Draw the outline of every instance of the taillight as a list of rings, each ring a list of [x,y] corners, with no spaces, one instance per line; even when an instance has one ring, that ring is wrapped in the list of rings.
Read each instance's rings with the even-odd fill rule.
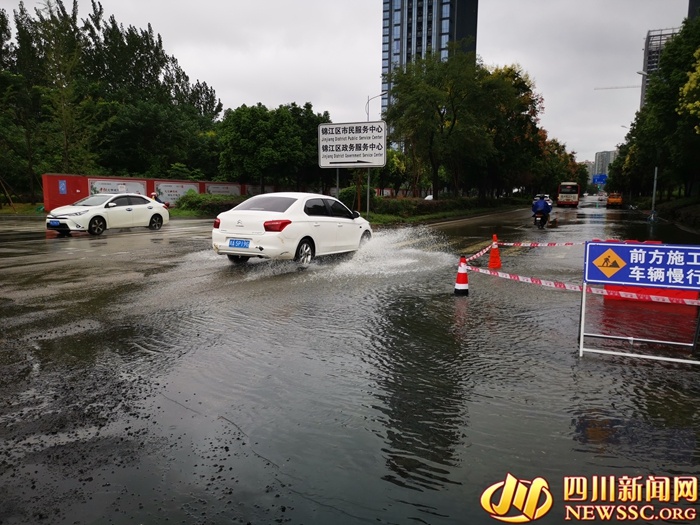
[[[214,229],[218,229],[220,226],[220,222],[221,222],[219,218],[216,218],[214,222],[213,227]]]
[[[265,221],[264,226],[265,231],[270,232],[280,232],[284,230],[291,222],[290,220],[275,220],[271,221]]]

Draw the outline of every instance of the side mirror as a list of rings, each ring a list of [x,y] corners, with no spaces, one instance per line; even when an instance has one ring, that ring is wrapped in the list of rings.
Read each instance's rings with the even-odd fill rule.
[[[112,202],[108,202],[110,203],[107,203],[106,207],[109,208],[116,207],[116,203]]]
[[[355,211],[352,212],[353,218],[359,218],[361,216],[359,212],[355,210]]]

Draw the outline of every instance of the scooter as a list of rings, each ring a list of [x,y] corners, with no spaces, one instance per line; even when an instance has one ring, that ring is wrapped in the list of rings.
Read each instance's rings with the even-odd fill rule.
[[[534,216],[534,221],[535,227],[536,225],[538,229],[544,229],[545,225],[546,225],[547,219],[546,215],[542,212],[536,212]]]

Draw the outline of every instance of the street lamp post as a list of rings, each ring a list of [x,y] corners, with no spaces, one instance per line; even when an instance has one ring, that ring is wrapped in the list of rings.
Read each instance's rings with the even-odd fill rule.
[[[367,117],[367,122],[371,121],[370,120],[370,116],[369,114],[370,108],[370,101],[374,99],[382,96],[386,94],[387,93],[386,91],[372,97],[368,96],[365,108],[366,113]]]
[[[369,116],[370,108],[370,101],[374,99],[382,96],[388,93],[385,91],[381,93],[372,97],[368,96],[365,108],[366,113],[367,117],[367,122],[371,121],[370,120],[370,114]],[[370,168],[368,168],[367,179],[367,217],[369,220],[370,196]]]
[[[654,175],[653,186],[652,203],[652,207],[651,214],[649,218],[650,222],[654,222],[656,219],[655,202],[657,182],[658,168],[658,166],[655,166]]]

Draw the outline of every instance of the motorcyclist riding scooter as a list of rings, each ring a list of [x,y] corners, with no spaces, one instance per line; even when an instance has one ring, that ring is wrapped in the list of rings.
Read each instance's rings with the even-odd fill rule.
[[[533,216],[535,219],[535,223],[540,229],[544,228],[549,219],[549,215],[552,210],[552,206],[545,200],[545,196],[541,193],[538,200],[533,203],[532,208]]]

